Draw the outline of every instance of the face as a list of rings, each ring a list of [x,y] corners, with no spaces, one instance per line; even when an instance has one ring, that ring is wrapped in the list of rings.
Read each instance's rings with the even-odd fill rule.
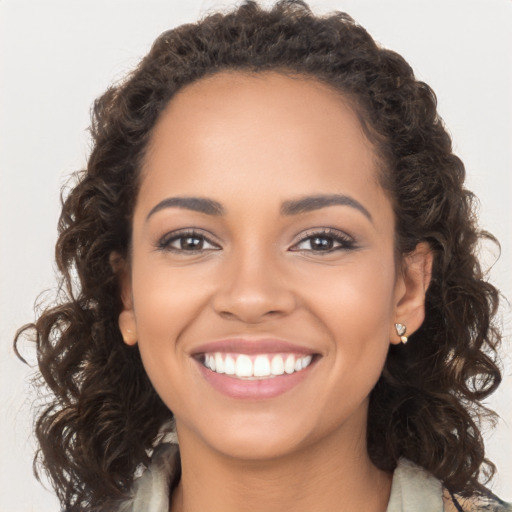
[[[397,268],[394,253],[394,217],[390,201],[379,184],[377,158],[354,113],[340,95],[312,79],[286,77],[276,73],[259,74],[221,73],[188,86],[172,99],[156,125],[147,154],[133,220],[133,249],[123,288],[124,309],[119,322],[127,344],[137,341],[146,370],[158,394],[175,415],[180,443],[185,439],[227,455],[244,458],[269,458],[287,454],[333,437],[364,437],[368,397],[381,372],[390,342],[399,342],[393,323],[406,323],[407,282]]]

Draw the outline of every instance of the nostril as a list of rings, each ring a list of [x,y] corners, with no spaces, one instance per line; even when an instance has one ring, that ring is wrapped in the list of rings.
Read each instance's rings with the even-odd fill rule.
[[[222,283],[212,298],[211,306],[218,315],[227,320],[235,319],[247,323],[259,323],[263,320],[288,315],[296,308],[296,299],[291,290],[272,279],[268,274],[265,279],[255,280],[247,280],[237,279],[231,282],[227,280]]]
[[[256,307],[252,312],[248,307],[245,311],[234,311],[222,310],[217,313],[223,318],[227,320],[238,320],[242,321],[246,323],[258,323],[265,319],[270,317],[273,318],[286,314],[286,312],[278,310],[272,310],[264,312],[259,312]]]
[[[236,315],[228,311],[220,311],[219,314],[222,317],[227,319],[231,319],[235,317]]]

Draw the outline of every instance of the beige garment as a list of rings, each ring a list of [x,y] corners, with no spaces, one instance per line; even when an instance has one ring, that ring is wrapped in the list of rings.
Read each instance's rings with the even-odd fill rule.
[[[457,508],[450,496],[443,488],[442,483],[425,470],[406,459],[401,458],[393,475],[390,500],[386,512],[455,512],[461,510],[468,512],[512,512],[512,506],[508,505],[493,498],[480,498],[476,500],[459,500],[463,507]],[[177,444],[164,443],[157,447],[153,455],[151,464],[139,478],[135,480],[131,497],[114,507],[110,506],[108,512],[169,512],[169,504],[170,488],[179,476],[179,453]]]
[[[399,460],[397,467],[394,472],[393,476],[390,500],[386,512],[444,512],[443,497],[443,491],[442,484],[428,472],[404,458]]]

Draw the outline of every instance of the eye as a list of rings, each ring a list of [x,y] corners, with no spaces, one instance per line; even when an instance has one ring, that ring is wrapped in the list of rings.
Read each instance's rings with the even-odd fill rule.
[[[355,241],[347,235],[340,232],[328,229],[318,231],[308,232],[305,237],[301,239],[298,243],[293,246],[290,250],[295,251],[304,251],[318,253],[328,253],[340,250],[347,250],[354,249],[356,246]]]
[[[220,250],[219,246],[211,241],[204,235],[193,230],[170,233],[159,240],[157,247],[161,250],[182,253],[187,253],[215,250]]]

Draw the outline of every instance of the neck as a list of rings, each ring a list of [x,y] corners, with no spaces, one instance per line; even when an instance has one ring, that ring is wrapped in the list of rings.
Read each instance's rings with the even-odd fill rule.
[[[198,512],[207,510],[229,512],[275,512],[287,509],[297,512],[309,512],[317,510],[324,512],[340,512],[358,510],[369,512],[385,512],[389,499],[391,484],[391,475],[376,468],[367,455],[365,434],[360,432],[355,436],[347,436],[337,432],[292,454],[269,460],[239,460],[224,455],[210,449],[197,440],[181,434],[179,428],[182,468],[182,478],[173,495],[171,510],[175,512]]]

